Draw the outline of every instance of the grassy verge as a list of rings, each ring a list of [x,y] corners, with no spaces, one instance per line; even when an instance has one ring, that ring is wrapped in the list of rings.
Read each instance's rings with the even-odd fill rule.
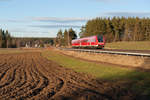
[[[135,41],[133,42],[120,42],[106,43],[106,47],[105,45],[106,48],[115,49],[119,49],[132,50],[150,50],[150,41]]]
[[[131,86],[131,90],[132,88],[134,92],[135,91],[139,93],[141,93],[145,95],[150,94],[150,73],[148,72],[140,72],[132,69],[117,67],[113,65],[102,64],[98,64],[81,60],[74,58],[66,56],[54,51],[45,51],[41,54],[48,59],[58,63],[59,64],[64,67],[73,69],[74,70],[78,72],[80,72],[90,74],[97,78],[98,79],[100,79],[112,81],[122,81],[120,80],[126,81],[133,84],[129,85]]]

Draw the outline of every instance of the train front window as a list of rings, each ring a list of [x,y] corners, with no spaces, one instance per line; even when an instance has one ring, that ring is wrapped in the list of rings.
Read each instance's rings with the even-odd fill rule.
[[[98,35],[97,38],[98,36],[98,42],[103,42],[103,36]]]

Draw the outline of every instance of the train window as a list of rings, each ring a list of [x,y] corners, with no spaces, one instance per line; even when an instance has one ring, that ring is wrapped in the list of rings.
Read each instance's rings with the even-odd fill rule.
[[[85,40],[85,42],[88,42],[88,40]]]
[[[96,40],[94,39],[92,39],[91,42],[96,42]]]
[[[82,42],[86,42],[85,43],[89,41],[87,40],[82,40]]]
[[[87,42],[91,42],[91,40],[89,38]]]
[[[103,42],[103,36],[98,35],[98,42]]]

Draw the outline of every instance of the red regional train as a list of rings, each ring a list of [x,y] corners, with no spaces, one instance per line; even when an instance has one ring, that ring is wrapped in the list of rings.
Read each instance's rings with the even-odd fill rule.
[[[75,48],[100,48],[100,49],[104,48],[105,43],[105,39],[104,36],[99,35],[95,35],[95,36],[86,37],[78,39],[72,40],[72,47]]]

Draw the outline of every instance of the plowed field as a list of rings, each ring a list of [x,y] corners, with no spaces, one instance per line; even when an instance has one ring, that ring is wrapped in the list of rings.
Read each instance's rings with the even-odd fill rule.
[[[29,53],[11,54],[1,54],[0,57],[0,100],[8,100],[12,99],[16,100],[22,100],[26,99],[45,100],[49,99],[52,100],[114,100],[121,99],[119,100],[126,99],[124,100],[134,99],[131,97],[135,97],[128,91],[122,89],[119,85],[117,86],[107,82],[99,80],[96,80],[87,75],[75,72],[69,69],[64,68],[53,62],[48,60],[45,58],[43,58],[39,52],[30,52],[32,53],[27,52]]]

